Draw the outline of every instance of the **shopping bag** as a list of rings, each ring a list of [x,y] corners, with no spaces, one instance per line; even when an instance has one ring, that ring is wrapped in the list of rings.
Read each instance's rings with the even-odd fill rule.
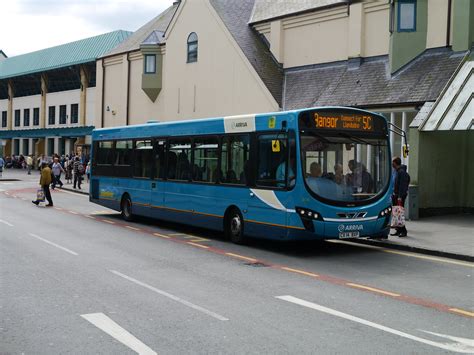
[[[44,202],[45,200],[44,190],[42,188],[37,190],[37,201],[40,202]]]
[[[398,205],[392,207],[392,212],[391,227],[395,228],[396,227],[401,227],[405,226],[405,210],[403,206],[398,206]]]

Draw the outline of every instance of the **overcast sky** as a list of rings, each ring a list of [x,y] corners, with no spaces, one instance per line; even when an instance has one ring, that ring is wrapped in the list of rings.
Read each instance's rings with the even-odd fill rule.
[[[0,19],[0,49],[9,57],[26,53],[121,29],[125,30],[134,31],[156,16],[172,4],[174,0],[7,0],[1,2]]]

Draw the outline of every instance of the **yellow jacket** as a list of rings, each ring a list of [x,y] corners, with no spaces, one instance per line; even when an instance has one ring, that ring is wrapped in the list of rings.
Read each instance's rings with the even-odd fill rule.
[[[41,170],[40,183],[41,186],[45,186],[51,184],[52,180],[51,173],[52,175],[51,169],[48,167],[50,166],[47,166]]]

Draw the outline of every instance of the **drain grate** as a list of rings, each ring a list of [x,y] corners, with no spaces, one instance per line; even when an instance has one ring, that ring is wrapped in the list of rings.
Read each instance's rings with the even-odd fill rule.
[[[246,266],[259,267],[269,267],[269,265],[259,262],[253,262],[251,263],[245,263]]]

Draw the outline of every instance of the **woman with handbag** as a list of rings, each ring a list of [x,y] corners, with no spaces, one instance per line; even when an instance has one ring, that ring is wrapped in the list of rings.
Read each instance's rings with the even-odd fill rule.
[[[392,166],[395,171],[395,175],[394,188],[392,196],[392,203],[393,207],[392,212],[392,228],[395,228],[395,232],[390,234],[393,236],[406,237],[407,235],[407,230],[405,224],[405,209],[404,211],[405,201],[408,193],[408,189],[410,181],[410,177],[406,170],[407,170],[406,165],[402,165],[400,157],[395,157],[392,161]]]
[[[41,166],[41,169],[40,184],[44,192],[44,195],[48,201],[48,203],[45,207],[52,207],[53,203],[50,192],[49,187],[52,181],[52,172],[47,163],[43,162]],[[39,199],[31,201],[33,204],[38,205],[41,201]]]

